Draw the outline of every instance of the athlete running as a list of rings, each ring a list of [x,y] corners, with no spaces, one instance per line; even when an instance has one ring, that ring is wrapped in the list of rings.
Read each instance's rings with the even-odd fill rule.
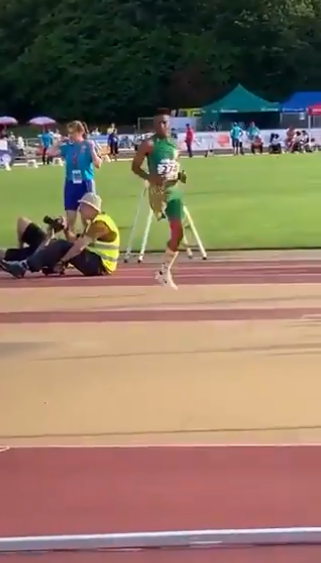
[[[178,255],[180,245],[184,238],[183,226],[184,214],[184,207],[182,193],[177,184],[181,182],[186,183],[186,174],[180,171],[177,145],[170,133],[170,119],[168,113],[161,109],[154,118],[154,135],[140,143],[132,162],[132,172],[144,180],[148,186],[150,205],[158,219],[165,214],[169,222],[170,230],[170,239],[167,244],[161,268],[155,277],[163,286],[167,286],[177,289],[172,277],[172,267]],[[142,169],[145,159],[147,160],[148,172]]]

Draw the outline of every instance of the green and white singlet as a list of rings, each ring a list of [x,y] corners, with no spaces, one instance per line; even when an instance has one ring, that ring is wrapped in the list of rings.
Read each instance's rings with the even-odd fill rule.
[[[182,193],[180,189],[177,185],[179,178],[180,165],[177,159],[178,151],[175,140],[167,137],[161,138],[155,135],[150,140],[152,144],[152,150],[147,156],[147,161],[149,172],[155,174],[161,175],[165,179],[164,197],[164,201],[166,205],[165,213],[169,219],[174,218],[180,219],[183,212]]]

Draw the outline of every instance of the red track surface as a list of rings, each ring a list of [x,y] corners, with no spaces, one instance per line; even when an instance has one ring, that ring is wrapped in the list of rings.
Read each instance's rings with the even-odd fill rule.
[[[189,321],[219,321],[252,320],[299,319],[309,316],[321,316],[321,307],[251,308],[240,309],[207,307],[190,310],[186,308],[141,309],[125,310],[108,306],[105,310],[83,311],[49,311],[0,312],[0,323],[53,323],[108,322]],[[237,284],[288,283],[321,283],[321,262],[309,260],[305,261],[297,261],[235,262],[182,263],[176,268],[175,279],[179,285]],[[45,278],[41,275],[28,276],[21,280],[16,280],[4,274],[0,275],[0,288],[42,287],[107,286],[158,286],[154,279],[155,264],[148,263],[138,266],[133,264],[121,265],[115,277],[87,278],[69,273],[65,276]]]
[[[321,447],[252,447],[171,448],[107,448],[15,449],[0,454],[0,496],[1,500],[0,523],[1,535],[25,535],[181,529],[237,527],[316,526],[321,525]],[[178,563],[182,561],[206,563],[214,560],[220,562],[265,561],[267,557],[273,557],[275,563],[286,561],[288,556],[294,561],[320,562],[321,548],[274,548],[159,551],[150,553],[78,554],[65,556],[53,555],[39,556],[46,563],[64,560],[68,563],[106,562],[125,563]]]
[[[313,260],[297,261],[235,262],[182,263],[176,268],[175,278],[180,285],[208,284],[226,284],[307,283],[321,283],[321,262]],[[148,286],[155,285],[154,274],[157,265],[151,263],[139,265],[121,265],[118,271],[114,276],[97,278],[87,278],[69,273],[59,278],[46,278],[42,275],[27,276],[21,280],[15,280],[5,274],[0,274],[0,288],[7,287],[13,288],[26,287],[43,287],[102,286]]]
[[[41,554],[24,556],[22,555],[10,555],[2,558],[7,563],[105,563],[320,563],[321,557],[321,547],[315,546],[295,547],[261,547],[255,548],[225,549],[183,550],[172,551],[174,550],[135,552],[116,552],[69,553]]]
[[[125,311],[118,310],[72,311],[40,311],[8,312],[0,313],[0,324],[43,323],[74,323],[125,322],[193,322],[214,321],[273,320],[299,320],[308,317],[321,317],[321,307],[289,307],[287,308],[265,308],[233,309],[207,308],[190,310],[182,308],[180,309],[166,309],[158,310],[152,308],[148,310],[133,309]]]
[[[0,496],[1,500],[0,529],[2,534],[13,535],[79,533],[229,527],[316,526],[321,524],[321,447],[265,448],[170,448],[87,449],[83,448],[45,449],[16,449],[0,454]]]
[[[0,535],[71,533],[194,528],[270,526],[321,526],[321,447],[295,447],[291,448],[175,448],[125,449],[29,449],[13,450],[0,454]],[[321,547],[287,547],[283,548],[264,548],[108,553],[44,554],[27,558],[42,563],[193,563],[268,563],[321,563]],[[286,262],[239,262],[180,265],[176,277],[178,284],[249,283],[321,283],[321,263],[296,261]],[[0,287],[39,287],[84,285],[153,285],[153,265],[121,267],[115,278],[88,279],[68,276],[59,279],[29,278],[17,281],[1,275]],[[4,558],[17,563],[23,561],[25,556],[13,555]]]

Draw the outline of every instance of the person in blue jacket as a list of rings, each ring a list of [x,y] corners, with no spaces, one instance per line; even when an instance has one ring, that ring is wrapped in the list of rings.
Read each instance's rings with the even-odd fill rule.
[[[53,135],[49,129],[45,127],[43,130],[42,134],[40,135],[40,139],[42,151],[42,161],[43,165],[51,163],[50,162],[50,156],[48,156],[49,151],[53,144]]]
[[[95,192],[94,170],[100,168],[102,161],[97,150],[97,146],[94,141],[88,139],[88,130],[86,125],[80,121],[72,121],[68,126],[68,139],[62,142],[55,149],[55,155],[60,155],[65,162],[64,201],[64,206],[68,227],[71,231],[74,229],[77,217],[79,202],[87,192]]]

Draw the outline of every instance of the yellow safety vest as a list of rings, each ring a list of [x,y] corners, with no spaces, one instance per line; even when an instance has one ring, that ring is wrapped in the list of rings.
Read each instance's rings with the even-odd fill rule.
[[[119,257],[120,249],[120,238],[119,231],[116,225],[110,216],[106,214],[102,213],[97,215],[91,224],[98,222],[103,222],[112,232],[116,233],[116,237],[114,241],[110,243],[97,240],[89,244],[87,248],[90,251],[100,256],[104,267],[108,273],[112,273],[116,270]]]

